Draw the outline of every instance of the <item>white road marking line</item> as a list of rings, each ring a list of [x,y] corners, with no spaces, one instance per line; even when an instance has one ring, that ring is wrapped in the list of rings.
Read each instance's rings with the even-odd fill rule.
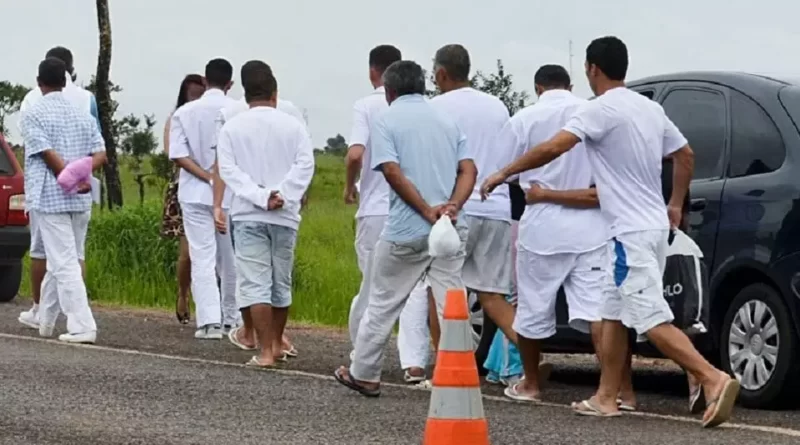
[[[38,342],[55,345],[131,355],[136,355],[169,360],[248,369],[244,364],[234,363],[216,360],[179,356],[135,350],[84,344],[74,344],[66,343],[53,339],[11,334],[0,333],[0,338]],[[780,427],[735,423],[727,423],[718,427],[767,433],[800,438],[800,430]],[[626,412],[624,416],[631,416],[696,424],[700,425],[703,421],[693,418],[636,411],[638,412]],[[525,405],[531,405],[564,409],[572,409],[569,405],[546,402],[517,402],[504,397],[489,395],[483,395],[484,399],[495,402]],[[278,369],[266,369],[262,372],[270,372],[281,375],[305,377],[320,380],[334,380],[333,376],[319,374],[296,370]],[[431,390],[411,385],[383,382],[381,386],[414,391],[428,392]]]

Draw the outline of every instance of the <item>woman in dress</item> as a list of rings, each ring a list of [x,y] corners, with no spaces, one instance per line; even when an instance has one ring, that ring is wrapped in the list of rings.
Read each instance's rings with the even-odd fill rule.
[[[173,174],[165,194],[161,233],[163,237],[179,239],[179,256],[177,264],[178,295],[176,301],[176,317],[181,324],[188,324],[190,320],[189,297],[191,278],[191,266],[188,245],[185,235],[180,206],[178,202],[178,187],[179,167],[175,166]],[[197,74],[190,74],[185,77],[181,83],[175,109],[177,109],[186,103],[197,99],[205,92],[206,88],[204,78]],[[170,124],[172,112],[165,123],[163,140],[164,150],[167,155],[169,154],[169,140]]]

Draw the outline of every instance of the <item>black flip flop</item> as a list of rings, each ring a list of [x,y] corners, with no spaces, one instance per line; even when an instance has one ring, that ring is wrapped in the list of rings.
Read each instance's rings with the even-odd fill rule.
[[[347,377],[342,376],[339,369],[334,372],[334,376],[337,382],[348,388],[357,392],[366,397],[374,398],[379,397],[381,392],[380,389],[369,389],[357,383],[354,379],[352,375],[348,373]]]

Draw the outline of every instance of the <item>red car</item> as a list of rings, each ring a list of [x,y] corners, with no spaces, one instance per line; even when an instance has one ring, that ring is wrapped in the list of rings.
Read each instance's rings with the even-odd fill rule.
[[[28,226],[28,218],[25,212],[24,180],[23,171],[14,153],[0,133],[0,302],[9,302],[17,295],[22,277],[22,261],[30,246],[30,232]]]

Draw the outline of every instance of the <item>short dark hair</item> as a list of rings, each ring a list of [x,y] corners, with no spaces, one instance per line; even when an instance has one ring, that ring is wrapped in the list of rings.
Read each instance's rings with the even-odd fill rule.
[[[205,68],[205,76],[209,86],[224,87],[232,80],[233,72],[233,67],[226,59],[218,58],[208,62]]]
[[[402,55],[400,50],[394,46],[390,45],[379,45],[372,49],[369,54],[369,66],[381,74],[392,64],[402,59]]]
[[[241,69],[241,79],[245,94],[245,98],[248,102],[255,99],[261,99],[268,100],[274,95],[277,89],[277,82],[269,65],[259,60],[251,60],[244,64]]]
[[[424,94],[426,87],[424,72],[420,65],[412,61],[402,60],[393,63],[386,69],[382,76],[385,88],[388,90],[393,91],[399,96],[414,94]]]
[[[568,88],[571,84],[571,79],[566,69],[559,65],[550,64],[541,66],[537,71],[534,77],[534,83],[544,88]]]
[[[588,46],[586,52],[586,62],[590,65],[596,65],[610,80],[619,81],[623,81],[626,76],[629,62],[627,48],[624,42],[618,38],[613,36],[607,36],[593,40]]]
[[[454,81],[468,81],[471,65],[470,57],[466,48],[459,44],[450,44],[442,47],[436,52],[434,60],[435,65],[443,68]]]
[[[42,86],[53,88],[63,88],[66,83],[66,64],[61,59],[53,57],[48,57],[39,64],[37,80]]]
[[[70,50],[61,46],[57,46],[52,48],[46,53],[45,58],[56,58],[62,61],[65,65],[66,71],[72,73],[74,69],[74,61],[73,56]]]

